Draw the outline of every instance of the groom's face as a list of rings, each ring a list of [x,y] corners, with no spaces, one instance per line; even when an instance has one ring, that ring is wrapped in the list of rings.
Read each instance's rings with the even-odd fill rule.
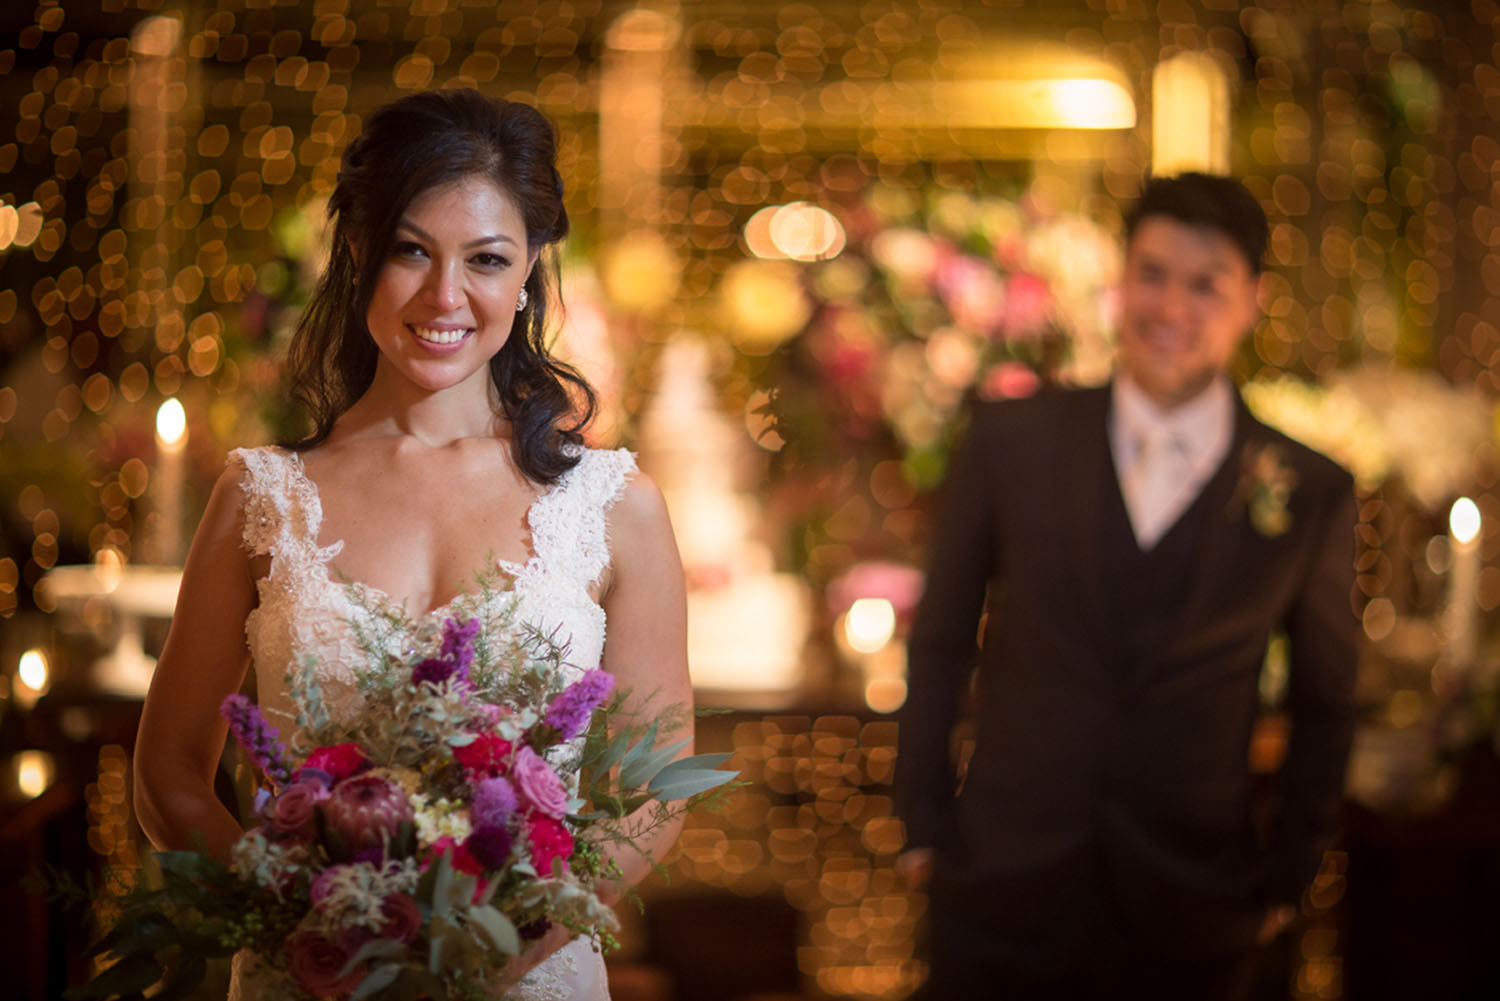
[[[1250,330],[1259,314],[1257,300],[1258,276],[1232,238],[1216,229],[1186,224],[1165,216],[1151,216],[1140,221],[1127,248],[1119,342],[1120,366],[1158,405],[1171,409],[1196,397],[1227,366],[1243,336]]]

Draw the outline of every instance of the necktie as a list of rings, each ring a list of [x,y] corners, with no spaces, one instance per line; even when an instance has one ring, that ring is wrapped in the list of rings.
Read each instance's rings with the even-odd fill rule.
[[[1133,458],[1128,473],[1122,480],[1122,491],[1137,542],[1143,550],[1152,548],[1178,518],[1191,500],[1191,460],[1185,443],[1166,428],[1154,427],[1143,432],[1136,438]]]

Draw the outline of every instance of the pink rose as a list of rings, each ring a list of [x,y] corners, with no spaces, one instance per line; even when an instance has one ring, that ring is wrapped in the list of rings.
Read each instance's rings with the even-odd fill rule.
[[[528,746],[523,746],[517,753],[513,763],[512,782],[519,794],[539,812],[550,817],[559,818],[566,813],[568,798],[567,792],[551,765]]]
[[[349,959],[349,954],[333,942],[311,932],[293,934],[286,942],[286,949],[289,956],[291,974],[300,988],[317,998],[343,998],[356,989],[367,971],[359,966],[341,979],[338,975]]]
[[[317,806],[328,798],[329,792],[320,782],[306,781],[292,784],[281,792],[274,801],[273,814],[273,825],[277,831],[310,840],[316,836],[315,814]]]
[[[421,911],[416,899],[406,894],[393,894],[383,899],[382,912],[385,917],[378,937],[406,942],[414,941],[420,931],[422,923]]]
[[[306,769],[316,769],[330,774],[335,782],[339,782],[368,766],[370,762],[360,747],[354,743],[343,743],[337,745],[317,748],[308,757],[302,767]]]
[[[533,814],[527,818],[526,825],[533,863],[539,874],[546,876],[552,876],[554,861],[561,861],[565,872],[574,847],[574,837],[559,820],[546,816]]]

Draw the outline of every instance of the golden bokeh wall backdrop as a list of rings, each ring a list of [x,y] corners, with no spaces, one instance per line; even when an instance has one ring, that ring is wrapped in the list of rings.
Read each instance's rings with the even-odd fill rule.
[[[1500,4],[1317,0],[834,0],[824,3],[579,0],[38,0],[0,10],[0,626],[49,605],[33,585],[60,563],[152,562],[161,523],[157,406],[174,396],[187,408],[185,513],[191,520],[230,448],[295,432],[276,366],[320,263],[325,209],[343,148],[370,111],[397,94],[462,85],[534,103],[556,121],[573,233],[565,266],[572,314],[596,322],[612,434],[634,445],[662,356],[684,332],[706,344],[716,406],[760,444],[753,487],[788,541],[776,543],[777,565],[829,587],[865,560],[913,558],[924,537],[922,490],[938,478],[953,414],[969,389],[1020,392],[1038,377],[1008,356],[983,380],[972,344],[957,336],[898,338],[885,322],[903,303],[851,308],[871,286],[898,280],[930,243],[909,239],[918,219],[958,245],[994,252],[1018,234],[1048,245],[1053,262],[1108,276],[1123,210],[1153,162],[1153,82],[1162,63],[1181,55],[1220,71],[1224,156],[1264,203],[1272,222],[1262,319],[1238,361],[1239,377],[1326,380],[1357,366],[1426,371],[1491,399],[1500,381]],[[797,960],[805,979],[840,997],[902,998],[921,977],[911,938],[924,903],[893,877],[898,840],[885,788],[894,737],[883,722],[817,714],[738,721],[721,736],[757,785],[723,817],[696,819],[671,861],[678,876],[749,897],[777,886],[807,927]],[[1371,492],[1361,506],[1359,590],[1388,619],[1413,602],[1409,569],[1432,537],[1431,519]],[[770,400],[796,385],[863,423],[809,476],[794,466],[829,425],[820,415],[771,427]],[[1470,451],[1487,560],[1500,556],[1495,447],[1483,433]],[[1090,334],[1094,377],[1108,370],[1108,289],[1088,286],[1072,328]],[[1044,374],[1076,378],[1081,336],[1062,359],[1047,341],[1027,363]],[[1303,996],[1338,996],[1336,962],[1308,955]],[[118,802],[95,817],[100,853],[121,857]],[[846,381],[793,383],[799,350]],[[1479,606],[1500,609],[1500,568],[1479,574]],[[1010,260],[1013,293],[1030,274]]]

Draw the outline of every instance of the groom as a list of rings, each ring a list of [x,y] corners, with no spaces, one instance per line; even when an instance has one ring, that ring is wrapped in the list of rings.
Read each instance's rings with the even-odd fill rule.
[[[1232,179],[1186,174],[1149,182],[1128,221],[1118,376],[1104,389],[1046,391],[1030,400],[980,405],[951,465],[932,545],[927,587],[909,639],[909,696],[902,714],[896,789],[909,840],[901,868],[930,891],[931,998],[1236,998],[1248,990],[1256,950],[1290,923],[1333,828],[1353,723],[1357,622],[1352,609],[1354,498],[1351,479],[1334,464],[1253,419],[1224,371],[1258,316],[1257,293],[1268,224],[1254,196]],[[1266,643],[1278,630],[1288,637],[1291,662],[1285,702],[1290,738],[1271,822],[1253,814],[1249,752]],[[959,780],[952,733],[965,697],[975,706],[971,756]]]

